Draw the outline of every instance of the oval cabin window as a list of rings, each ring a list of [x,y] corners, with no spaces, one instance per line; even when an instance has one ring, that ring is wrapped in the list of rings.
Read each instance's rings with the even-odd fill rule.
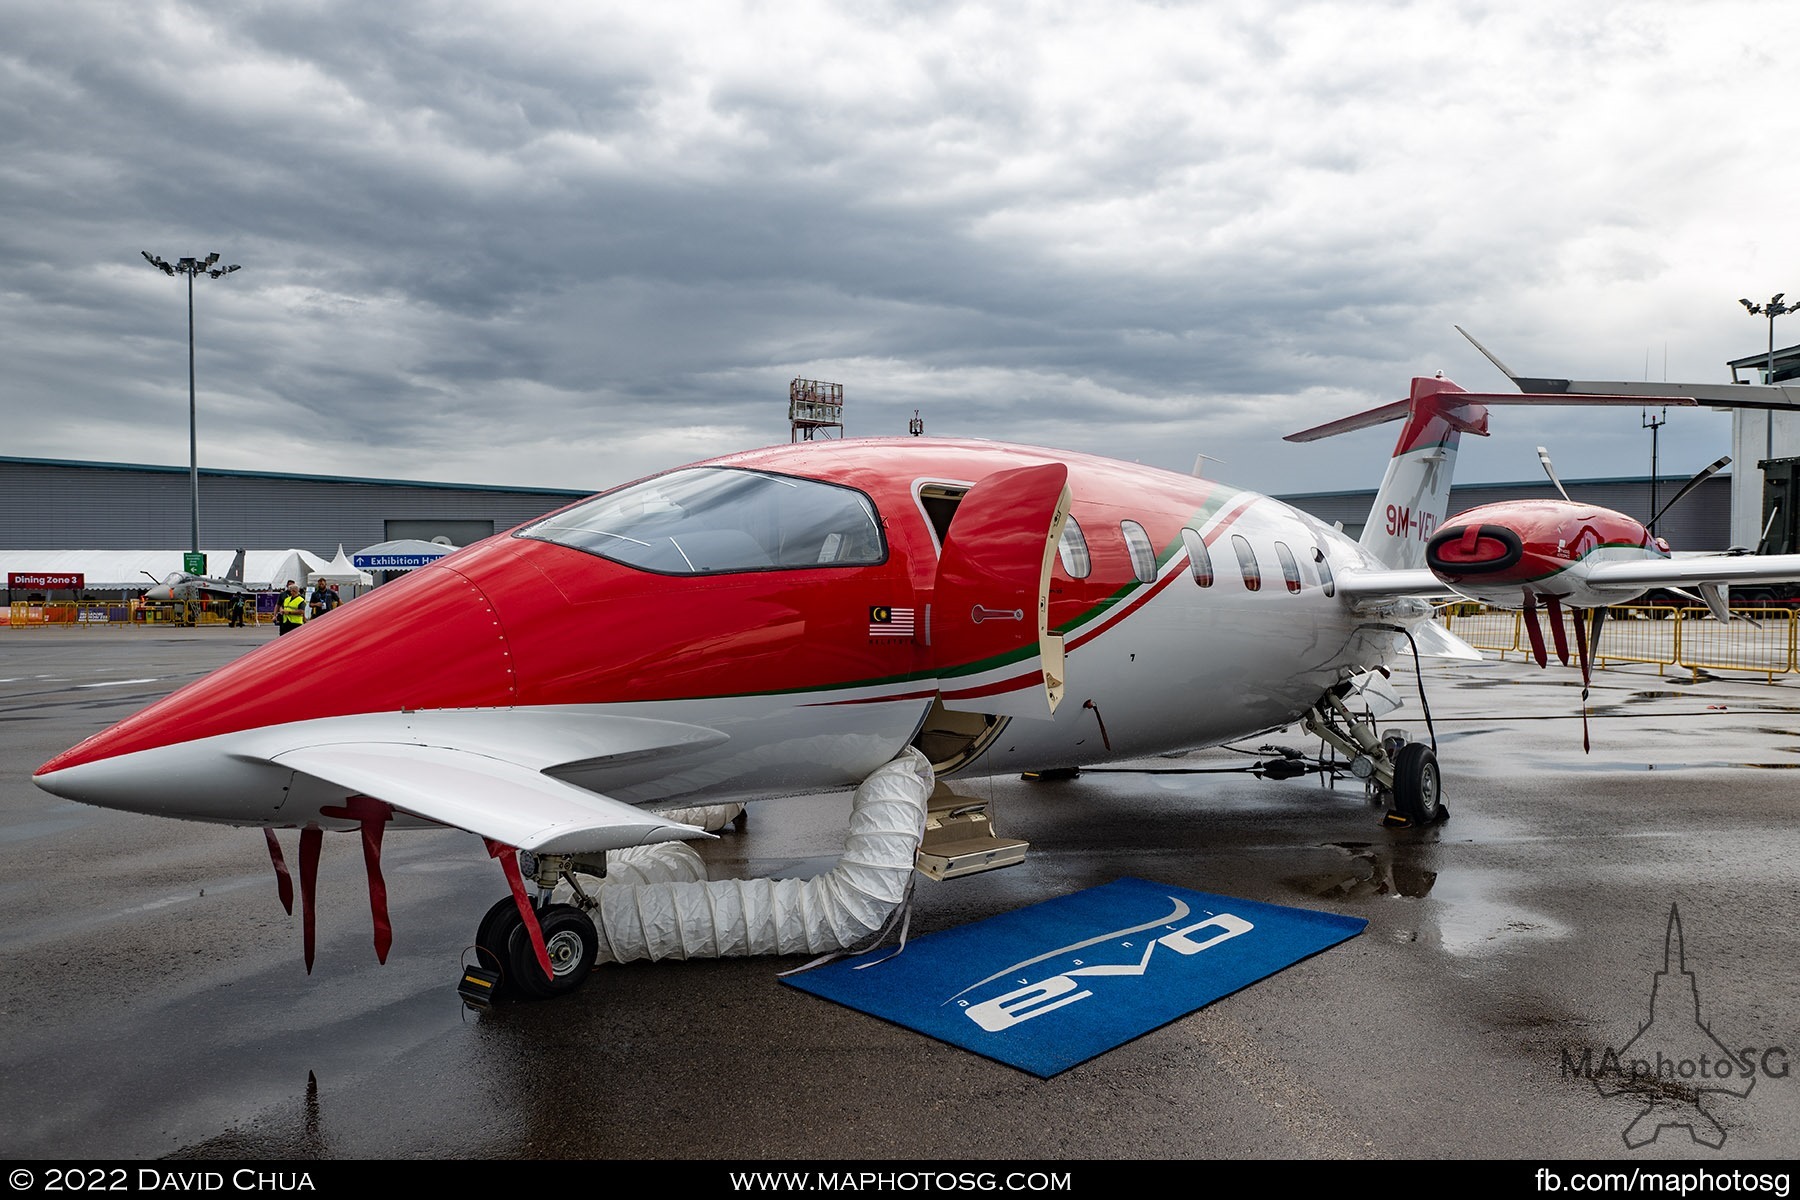
[[[1292,552],[1284,543],[1276,541],[1275,548],[1287,588],[1290,593],[1299,594],[1302,590],[1303,584],[1299,565]]]
[[[1214,581],[1214,572],[1208,548],[1204,540],[1198,532],[1189,528],[1183,528],[1182,537],[1190,562],[1190,569],[1194,579],[1200,587],[1211,587]]]
[[[1261,583],[1261,573],[1252,546],[1244,536],[1234,534],[1231,539],[1241,568],[1244,584],[1247,591],[1259,591]]]
[[[1139,582],[1147,583],[1155,581],[1157,565],[1156,553],[1147,533],[1141,525],[1132,520],[1122,520],[1121,530],[1127,546],[1134,574]]]

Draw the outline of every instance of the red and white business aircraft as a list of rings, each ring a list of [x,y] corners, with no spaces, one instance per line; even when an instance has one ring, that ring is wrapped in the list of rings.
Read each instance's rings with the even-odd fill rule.
[[[476,935],[484,957],[537,996],[578,986],[595,960],[591,902],[550,904],[550,888],[577,868],[599,874],[606,851],[704,834],[653,810],[848,788],[915,746],[941,777],[1064,768],[1220,744],[1299,723],[1344,753],[1402,815],[1420,823],[1441,817],[1437,763],[1429,743],[1382,738],[1368,700],[1388,664],[1406,651],[1474,655],[1432,622],[1428,597],[1456,592],[1510,605],[1619,603],[1653,586],[1725,579],[1800,578],[1800,558],[1677,561],[1629,519],[1565,501],[1497,506],[1443,520],[1460,434],[1485,433],[1488,402],[1645,403],[1643,397],[1473,395],[1441,379],[1415,378],[1409,399],[1299,435],[1312,438],[1397,418],[1406,421],[1361,543],[1283,502],[1219,483],[1081,454],[985,442],[911,438],[806,442],[729,455],[624,485],[441,559],[221,668],[45,763],[35,782],[61,797],[137,812],[265,829],[285,897],[292,897],[274,829],[297,829],[310,954],[313,878],[324,831],[361,832],[382,956],[388,948],[378,854],[384,829],[458,827],[484,839],[512,886]],[[540,890],[528,898],[518,861]]]

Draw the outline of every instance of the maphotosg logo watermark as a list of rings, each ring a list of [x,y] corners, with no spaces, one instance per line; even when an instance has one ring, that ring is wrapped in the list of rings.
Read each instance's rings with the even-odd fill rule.
[[[1707,1107],[1720,1096],[1747,1097],[1760,1079],[1787,1080],[1790,1069],[1790,1050],[1781,1046],[1728,1046],[1702,1018],[1696,977],[1686,969],[1680,919],[1675,905],[1670,907],[1663,968],[1652,976],[1649,1017],[1623,1046],[1560,1051],[1562,1078],[1577,1077],[1591,1081],[1603,1097],[1627,1096],[1641,1106],[1622,1134],[1627,1146],[1634,1149],[1654,1143],[1665,1130],[1685,1129],[1694,1142],[1716,1149],[1723,1146],[1727,1133]]]

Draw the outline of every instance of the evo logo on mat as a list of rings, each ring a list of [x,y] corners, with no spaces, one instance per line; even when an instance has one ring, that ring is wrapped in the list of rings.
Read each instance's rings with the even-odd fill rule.
[[[842,959],[782,978],[784,983],[1045,1078],[1134,1039],[1356,935],[1366,926],[1363,919],[1216,895],[1134,878],[1126,878],[911,940],[901,952],[871,962]]]
[[[987,1032],[999,1032],[1062,1007],[1092,997],[1095,992],[1077,982],[1077,978],[1116,977],[1139,978],[1146,975],[1159,947],[1189,957],[1256,928],[1252,923],[1231,913],[1219,913],[1179,929],[1172,927],[1192,914],[1189,904],[1174,899],[1172,912],[1152,922],[1111,932],[1020,962],[971,986],[951,999],[965,1008],[965,1015]],[[962,996],[1004,977],[1052,959],[1068,956],[1069,969],[1035,982],[1020,978],[1021,988],[973,1005]],[[1121,952],[1142,949],[1135,962],[1088,964],[1082,953],[1107,943]],[[1152,936],[1158,927],[1171,930],[1161,936]],[[1211,931],[1203,940],[1194,940],[1202,931]]]

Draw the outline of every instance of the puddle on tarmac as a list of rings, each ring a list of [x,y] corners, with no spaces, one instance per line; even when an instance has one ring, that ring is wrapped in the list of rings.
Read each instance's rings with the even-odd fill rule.
[[[1327,848],[1340,852],[1344,862],[1325,871],[1288,878],[1286,883],[1310,896],[1321,898],[1343,898],[1382,895],[1422,897],[1430,892],[1437,879],[1437,873],[1399,859],[1391,849],[1370,843],[1342,842],[1329,844]]]
[[[1616,761],[1583,761],[1545,762],[1537,765],[1538,769],[1552,772],[1563,771],[1582,773],[1611,773],[1645,771],[1716,770],[1757,769],[1783,770],[1800,768],[1800,762],[1746,762],[1712,761],[1674,762],[1662,761],[1651,763]]]
[[[1652,700],[1675,699],[1698,701],[1712,700],[1724,702],[1706,705],[1708,711],[1748,713],[1800,713],[1800,705],[1775,704],[1699,691],[1686,692],[1666,691],[1646,691],[1633,693],[1616,699],[1609,707]]]
[[[1473,957],[1502,950],[1522,939],[1555,939],[1567,936],[1567,927],[1552,918],[1520,907],[1512,898],[1513,877],[1489,871],[1457,869],[1440,874],[1409,861],[1408,847],[1359,842],[1336,842],[1322,847],[1341,855],[1341,863],[1325,870],[1287,878],[1284,883],[1308,896],[1323,899],[1345,899],[1378,896],[1407,897],[1425,902],[1415,912],[1419,925],[1396,935],[1407,941],[1434,936],[1443,949],[1458,957]]]
[[[1553,939],[1568,936],[1567,927],[1547,916],[1527,910],[1506,898],[1507,891],[1499,877],[1490,872],[1461,870],[1447,874],[1435,891],[1433,903],[1440,943],[1445,950],[1463,957],[1495,951],[1521,939]]]

